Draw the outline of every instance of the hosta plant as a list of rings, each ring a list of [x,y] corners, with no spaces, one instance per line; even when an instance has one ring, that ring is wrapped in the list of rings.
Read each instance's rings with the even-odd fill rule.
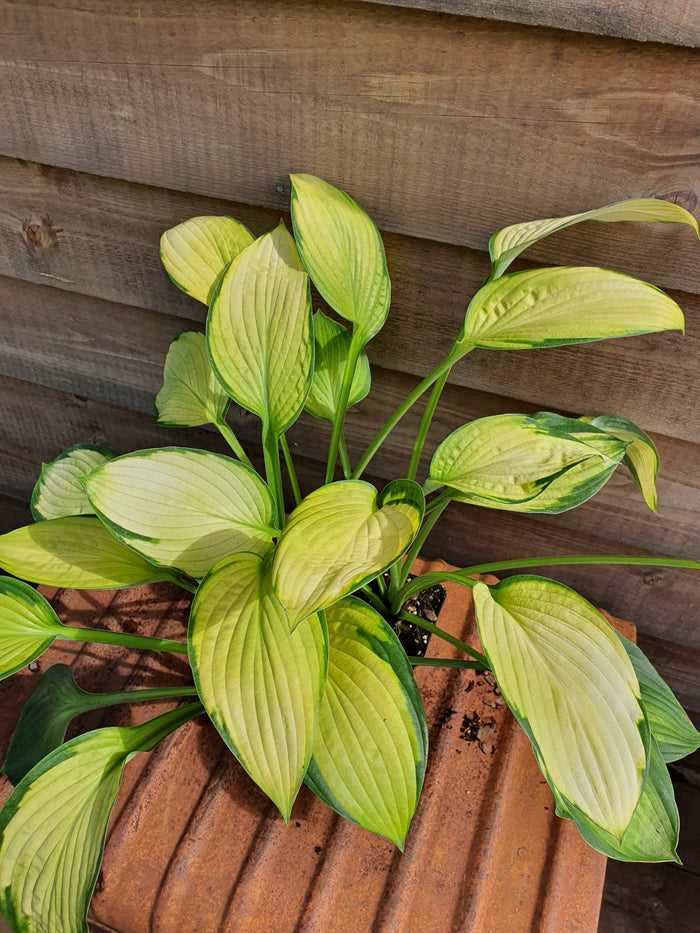
[[[15,787],[0,816],[0,906],[13,931],[85,931],[87,909],[99,866],[109,816],[125,762],[195,716],[207,714],[237,760],[288,820],[302,781],[340,815],[403,846],[421,791],[427,755],[427,722],[412,670],[426,659],[407,656],[394,630],[407,599],[446,578],[472,588],[481,644],[479,650],[410,615],[411,621],[462,649],[465,658],[447,664],[492,671],[508,705],[527,734],[562,817],[573,820],[589,845],[617,859],[675,860],[679,819],[666,764],[698,747],[699,735],[640,650],[619,635],[590,603],[562,584],[528,573],[488,586],[473,574],[565,563],[636,563],[699,569],[698,561],[590,556],[518,560],[411,578],[410,567],[440,515],[452,501],[523,513],[555,513],[578,506],[598,491],[621,464],[631,471],[649,508],[655,510],[656,449],[642,429],[619,415],[505,414],[474,420],[448,435],[433,452],[428,474],[418,476],[428,427],[451,368],[474,348],[515,351],[684,328],[681,309],[660,289],[600,267],[540,268],[508,274],[508,266],[526,248],[548,234],[581,221],[648,221],[698,225],[686,211],[662,200],[631,200],[570,217],[517,224],[495,234],[490,241],[491,275],[469,303],[463,324],[442,361],[394,412],[356,463],[350,463],[343,432],[346,409],[368,395],[371,375],[364,347],[386,322],[391,288],[380,234],[366,213],[346,194],[314,176],[292,175],[292,232],[284,224],[258,238],[230,217],[196,217],[164,233],[160,250],[167,273],[181,289],[208,307],[206,333],[185,332],[171,344],[156,405],[159,423],[176,426],[215,425],[231,446],[230,456],[175,446],[123,454],[80,444],[43,468],[31,500],[35,523],[0,537],[0,622],[0,673],[6,677],[38,657],[56,639],[103,641],[188,655],[194,686],[100,695],[83,692],[65,666],[49,667],[25,708],[3,767]],[[166,579],[193,593],[187,644],[63,625],[32,583],[87,589],[127,587]],[[100,729],[64,742],[69,721],[84,709],[158,696],[187,694],[195,700],[137,727]],[[332,424],[325,483],[302,497],[285,434],[304,410]],[[379,490],[361,477],[374,455],[404,414],[430,391],[406,473]],[[226,419],[231,400],[260,418],[263,474],[258,473]],[[326,304],[312,311],[311,283]],[[294,501],[284,501],[282,462]]]

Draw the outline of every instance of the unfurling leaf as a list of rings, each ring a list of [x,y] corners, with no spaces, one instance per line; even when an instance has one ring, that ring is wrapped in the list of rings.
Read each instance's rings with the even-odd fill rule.
[[[421,791],[426,761],[428,740],[424,709],[411,667],[396,635],[380,615],[359,599],[347,597],[326,611],[330,649],[328,675],[311,763],[305,781],[321,799],[344,817],[388,838],[401,849]]]
[[[0,908],[14,929],[23,933],[89,933],[86,918],[88,906],[98,875],[109,816],[118,792],[122,773],[127,761],[137,753],[151,750],[161,739],[202,711],[201,704],[195,703],[170,712],[138,726],[100,729],[75,738],[43,759],[17,786],[0,813]]]
[[[274,505],[269,489],[256,473],[244,464],[222,455],[185,448],[162,448],[142,451],[116,458],[94,472],[85,480],[87,492],[94,509],[117,538],[158,565],[175,568],[192,577],[201,578],[220,560],[236,551],[250,551],[261,554],[271,549],[275,529],[271,527]]]
[[[644,198],[627,200],[589,211],[568,216],[531,221],[505,227],[492,236],[489,245],[489,249],[493,266],[492,278],[495,279],[501,276],[516,257],[527,248],[545,237],[562,229],[587,220],[602,222],[635,221],[676,223],[688,225],[698,233],[698,224],[694,217],[679,205],[659,199]]]
[[[292,628],[312,613],[327,607],[383,572],[404,554],[420,527],[424,509],[424,495],[417,483],[407,480],[391,482],[379,496],[374,487],[364,481],[346,480],[321,487],[307,496],[293,512],[279,539],[272,569],[272,580],[276,594],[285,608]]]
[[[232,218],[223,216],[200,216],[188,220],[166,231],[161,237],[160,250],[161,259],[168,274],[178,288],[208,306],[211,301],[216,286],[223,272],[231,260],[254,241],[253,235],[239,222]]]
[[[173,571],[157,566],[119,541],[97,517],[84,516],[51,519],[17,529],[0,536],[0,567],[9,573],[38,584],[79,589],[113,589],[133,586],[178,578]]]
[[[655,445],[643,430],[627,419],[615,416],[582,417],[582,420],[628,443],[623,460],[632,474],[640,489],[646,503],[652,511],[656,512],[657,495],[656,482],[659,466],[659,457]]]
[[[543,412],[529,416],[504,414],[476,420],[456,430],[438,448],[432,460],[426,492],[445,485],[452,499],[492,508],[524,512],[559,512],[580,504],[596,492],[607,480],[622,458],[628,444],[597,428],[592,428],[577,420]]]
[[[219,564],[202,582],[193,603],[188,641],[190,658],[199,694],[207,711],[227,745],[260,788],[274,801],[287,821],[310,760],[326,676],[328,650],[324,624],[318,615],[308,617],[291,633],[284,609],[273,592],[264,560],[255,554],[242,552]]]
[[[389,310],[391,288],[382,240],[374,222],[348,195],[319,178],[306,174],[293,174],[291,208],[294,233],[301,258],[319,293],[334,311],[353,324],[353,340],[362,346],[381,329]]]
[[[678,305],[660,290],[627,275],[591,267],[557,267],[533,270],[507,275],[482,287],[473,298],[467,310],[465,322],[457,344],[490,349],[527,349],[566,345],[668,330],[684,330],[683,315]]]
[[[71,516],[94,514],[80,480],[98,466],[118,455],[116,450],[99,446],[80,444],[69,448],[53,461],[43,465],[39,478],[32,493],[31,502],[31,510],[35,521]]]
[[[515,576],[492,587],[478,582],[473,590],[480,639],[505,700],[530,739],[537,755],[568,811],[578,810],[590,821],[619,841],[624,836],[641,796],[647,764],[648,730],[640,702],[640,689],[632,665],[614,630],[598,611],[577,594],[560,584],[534,576]]]
[[[312,319],[308,280],[293,239],[281,224],[272,232],[260,238],[233,261],[222,278],[211,305],[207,327],[207,342],[212,363],[218,379],[237,403],[261,417],[265,427],[277,438],[295,421],[302,409],[311,384],[313,365]]]
[[[198,426],[208,423],[223,423],[230,399],[212,371],[207,352],[205,334],[194,331],[181,333],[169,346],[164,369],[164,383],[155,400],[158,424],[173,426]]]
[[[334,421],[338,413],[343,377],[351,346],[351,336],[346,329],[320,312],[314,314],[315,354],[315,364],[311,389],[306,401],[305,408],[309,413],[318,418]],[[369,363],[366,353],[362,351],[358,358],[348,400],[348,406],[356,404],[365,398],[369,392],[371,383]]]

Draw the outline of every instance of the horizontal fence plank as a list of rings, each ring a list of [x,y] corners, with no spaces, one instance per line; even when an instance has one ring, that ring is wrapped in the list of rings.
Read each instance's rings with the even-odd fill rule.
[[[668,196],[693,210],[700,190],[696,141],[698,60],[694,51],[671,46],[649,45],[369,4],[270,0],[244,0],[226,5],[200,0],[144,1],[137,17],[129,0],[64,0],[57,4],[20,0],[2,9],[0,101],[5,118],[0,154],[279,209],[287,205],[289,170],[314,172],[349,190],[385,230],[482,249],[491,233],[505,224],[540,216],[558,216],[634,196]],[[692,237],[679,232],[668,264],[678,269],[683,289],[697,289]],[[550,247],[532,253],[538,260]]]
[[[429,10],[457,15],[543,26],[594,34],[622,37],[636,40],[668,43],[695,47],[700,46],[700,20],[693,0],[667,0],[662,4],[650,4],[642,0],[624,0],[611,4],[609,0],[569,0],[553,3],[548,0],[502,0],[497,4],[490,0],[380,0],[384,4],[422,10]],[[378,0],[360,0],[364,2],[376,4]]]
[[[31,513],[27,501],[0,494],[0,535],[6,532],[30,523],[32,519]]]
[[[184,219],[204,214],[236,216],[258,235],[276,227],[281,211],[107,178],[36,163],[0,158],[0,187],[4,193],[0,209],[0,273],[95,296],[191,317],[193,302],[172,287],[158,260],[158,241],[163,231]],[[664,288],[683,289],[700,295],[700,271],[696,252],[691,252],[685,265],[679,262],[678,244],[698,250],[691,232],[668,224],[587,224],[567,229],[544,240],[538,248],[525,253],[545,265],[584,265],[601,266],[642,278]],[[446,305],[461,310],[489,273],[486,236],[476,250],[384,232],[385,247],[394,283],[393,303],[399,314],[417,315],[432,305]]]
[[[81,443],[109,446],[121,452],[175,444],[226,453],[229,449],[223,439],[215,432],[206,428],[180,430],[156,426],[153,416],[31,383],[0,376],[0,493],[17,498],[28,499],[43,462],[49,462],[70,446]],[[262,458],[255,446],[248,444],[250,456],[261,468]]]
[[[662,675],[685,708],[695,711],[700,711],[700,649],[681,646],[649,634],[643,634],[637,642],[652,663]]]
[[[275,212],[34,165],[19,165],[10,160],[0,160],[0,180],[10,191],[0,211],[0,273],[79,292],[202,321],[205,308],[175,289],[160,266],[157,249],[160,231],[184,218],[200,213],[230,213],[241,218],[258,234],[272,227],[280,216]],[[672,292],[687,314],[688,336],[660,335],[524,353],[477,351],[452,371],[452,382],[550,407],[621,414],[639,422],[649,430],[696,441],[700,435],[700,406],[688,403],[697,396],[697,373],[700,362],[700,296]],[[369,347],[373,361],[386,368],[413,373],[426,373],[441,360],[461,325],[468,300],[483,282],[490,268],[484,252],[387,233],[385,241],[394,294],[390,322]],[[24,326],[25,308],[35,300],[26,292],[21,300],[6,286],[3,311],[15,328]],[[57,294],[50,300],[67,309],[67,299]]]

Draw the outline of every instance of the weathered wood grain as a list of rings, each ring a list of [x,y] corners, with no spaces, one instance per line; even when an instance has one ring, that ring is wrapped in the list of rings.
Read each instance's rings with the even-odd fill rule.
[[[697,674],[700,670],[700,650],[674,644],[649,634],[643,634],[638,640],[639,645],[657,670],[664,672],[663,676],[683,706],[690,710],[700,711],[700,678]],[[696,753],[696,769],[700,774],[700,753]],[[700,728],[700,713],[696,713],[696,726]]]
[[[121,181],[30,162],[0,158],[0,273],[151,309],[192,316],[190,299],[173,290],[159,263],[157,247],[162,231],[184,219],[203,214],[225,214],[240,219],[259,236],[279,223],[280,211]],[[572,227],[543,241],[525,254],[543,265],[600,265],[636,276],[662,287],[700,293],[699,249],[691,231],[666,224],[588,224]],[[482,284],[489,270],[486,236],[477,250],[387,233],[383,234],[394,285],[393,306],[415,315],[432,306],[455,306],[461,312],[472,292]]]
[[[96,442],[127,450],[173,443],[224,451],[223,441],[206,429],[181,430],[156,427],[150,416],[0,376],[0,495],[28,496],[43,461],[54,458],[61,450],[77,442]],[[568,513],[549,521],[454,504],[441,523],[439,537],[433,536],[426,548],[427,555],[439,554],[462,567],[478,562],[574,553],[649,553],[650,547],[621,545],[618,540],[606,538],[603,522],[612,507],[600,509],[601,525],[575,532],[565,526]],[[614,614],[627,617],[645,631],[676,642],[700,647],[698,588],[697,575],[685,570],[600,567],[556,567],[546,573],[580,590],[586,596]],[[302,458],[303,447],[295,448],[293,434],[291,440],[303,490],[308,493],[321,480],[322,466],[317,458]],[[369,472],[367,479],[381,486],[388,477],[379,469]],[[255,462],[260,463],[259,449],[249,448]]]
[[[670,43],[685,46],[700,46],[700,16],[693,0],[669,0],[662,4],[649,4],[641,0],[626,0],[612,4],[607,0],[560,0],[554,3],[543,0],[507,0],[497,3],[492,0],[380,0],[385,4],[423,10],[430,10],[462,16],[480,17],[492,20],[515,22],[536,26],[544,26],[593,34],[623,37],[637,40]],[[362,0],[375,4],[378,0]]]
[[[700,296],[672,292],[687,314],[687,336],[667,334],[528,352],[502,352],[476,351],[452,371],[451,382],[531,402],[538,406],[625,415],[650,430],[695,441],[700,437],[700,407],[690,402],[697,397],[697,373],[700,362]],[[164,213],[169,196],[142,188],[130,198],[121,196],[129,186],[120,185],[119,213],[114,212],[106,235],[100,233],[100,219],[108,215],[107,203],[98,212],[85,208],[86,230],[81,230],[75,207],[69,209],[69,228],[75,232],[63,236],[63,218],[55,219],[58,245],[30,248],[9,223],[0,242],[0,270],[62,287],[30,290],[30,286],[7,279],[0,295],[0,314],[17,340],[52,341],[56,329],[70,320],[69,308],[82,309],[82,323],[73,330],[94,334],[95,352],[122,353],[123,337],[114,336],[112,350],[98,347],[101,339],[108,340],[96,320],[113,316],[105,304],[90,305],[84,297],[61,294],[68,288],[157,309],[203,323],[205,308],[178,291],[169,281],[157,261],[158,232],[149,221],[134,219],[140,191],[154,192]],[[387,236],[387,255],[393,282],[393,306],[390,322],[368,347],[373,362],[388,369],[425,374],[443,358],[462,323],[468,299],[485,279],[489,266],[483,253],[392,235]],[[49,315],[48,330],[43,336],[38,315]],[[41,239],[50,242],[49,221],[45,220]],[[138,326],[138,315],[131,314],[130,333]],[[165,226],[179,219],[170,204],[170,217]],[[255,232],[262,232],[266,226],[257,222]]]
[[[608,39],[371,4],[268,0],[245,0],[225,5],[204,0],[144,1],[137,17],[129,0],[64,0],[60,4],[22,0],[2,7],[0,102],[4,116],[0,154],[280,209],[287,204],[289,170],[314,172],[350,190],[385,230],[479,248],[498,227],[526,218],[564,214],[633,196],[669,194],[693,210],[698,199],[697,83],[700,64],[694,50]],[[682,265],[689,269],[692,244],[678,237]]]
[[[32,516],[27,501],[25,500],[0,494],[0,534],[4,533],[18,527],[28,524],[32,521]]]
[[[0,281],[0,319],[4,320],[4,342],[0,357],[0,374],[148,415],[153,414],[153,400],[162,383],[162,369],[169,342],[185,329],[201,329],[202,323],[115,304],[14,280]],[[590,531],[623,543],[636,544],[681,556],[693,556],[700,547],[700,482],[696,468],[700,452],[696,444],[655,434],[662,460],[659,513],[656,517],[646,508],[632,480],[621,470],[592,502],[557,519],[572,530]],[[416,378],[376,367],[371,397],[349,413],[346,431],[350,453],[357,461],[377,430],[416,385]],[[449,433],[470,419],[506,412],[535,410],[534,404],[450,384],[444,394],[428,440],[422,468],[428,469],[428,455]],[[420,404],[399,425],[372,463],[372,470],[387,480],[401,474],[407,467],[422,408]],[[290,432],[291,443],[311,460],[323,458],[330,433],[324,424],[306,415]],[[259,442],[258,419],[235,406],[231,416],[236,431],[243,442]],[[21,425],[22,394],[8,401]]]
[[[697,881],[700,870],[700,788],[674,781],[674,789],[680,813],[681,827],[679,852],[683,865],[664,864],[624,863],[609,859],[598,933],[695,933],[697,926]]]

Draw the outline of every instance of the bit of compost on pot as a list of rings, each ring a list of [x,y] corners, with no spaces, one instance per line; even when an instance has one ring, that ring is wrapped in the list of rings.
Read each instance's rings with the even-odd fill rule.
[[[483,701],[486,706],[495,709],[503,707],[505,705],[505,701],[501,693],[495,678],[492,672],[488,671],[489,672],[480,672],[484,682],[490,687],[493,695],[492,697],[485,697]]]
[[[480,750],[485,754],[494,754],[496,746],[495,738],[497,730],[495,719],[491,717],[481,717],[475,710],[471,716],[468,711],[463,716],[460,728],[460,739],[469,742],[477,742]]]
[[[440,726],[446,725],[448,728],[453,716],[457,714],[457,710],[447,707],[446,707],[438,714],[437,721]]]

